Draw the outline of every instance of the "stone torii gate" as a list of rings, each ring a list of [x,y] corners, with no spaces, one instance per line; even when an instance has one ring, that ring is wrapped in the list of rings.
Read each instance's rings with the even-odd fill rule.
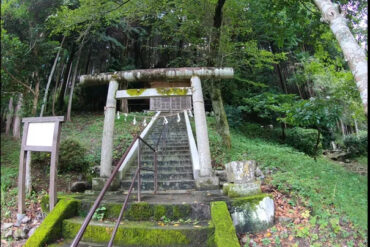
[[[112,162],[113,140],[114,123],[116,112],[116,107],[117,99],[130,98],[128,90],[118,90],[119,82],[139,82],[162,81],[167,82],[183,80],[190,80],[191,84],[191,88],[186,88],[186,95],[192,95],[196,132],[196,136],[200,168],[200,175],[196,182],[202,188],[209,188],[218,186],[218,178],[212,174],[211,159],[205,110],[202,90],[201,79],[213,78],[215,79],[232,78],[234,73],[232,68],[194,67],[186,67],[182,68],[169,68],[153,69],[135,70],[96,74],[94,75],[82,75],[80,78],[80,85],[104,84],[109,83],[107,98],[106,102],[101,154],[100,175],[101,178],[108,178],[111,174]],[[161,97],[166,96],[177,96],[174,94],[162,94],[154,89],[147,89],[135,98]],[[184,88],[174,88],[172,89],[184,90]]]

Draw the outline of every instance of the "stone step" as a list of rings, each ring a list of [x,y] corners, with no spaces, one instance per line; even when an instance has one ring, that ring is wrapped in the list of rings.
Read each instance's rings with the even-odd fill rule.
[[[134,221],[122,221],[117,232],[114,242],[114,246],[207,246],[207,242],[214,233],[214,227],[212,223],[204,222],[199,223],[197,228],[192,224],[181,224],[178,226],[168,225],[160,226],[157,222],[147,221],[142,221],[138,222]],[[114,222],[101,221],[92,221],[87,228],[81,240],[99,244],[106,246],[110,238],[114,226]],[[67,239],[65,247],[76,236],[79,229],[83,222],[83,218],[76,217],[63,221],[63,238]],[[86,243],[78,246],[90,246]]]
[[[188,164],[189,165],[175,166],[157,166],[158,172],[158,173],[165,172],[170,172],[174,174],[182,173],[187,172],[189,173],[192,172],[192,166]],[[134,172],[132,171],[136,171],[136,167],[130,167],[126,174],[129,174]],[[144,168],[151,169],[152,171],[154,166],[145,166]],[[126,176],[127,175],[123,176],[126,177]]]
[[[163,160],[165,161],[159,160],[157,162],[157,166],[160,167],[175,167],[180,166],[178,167],[187,166],[192,167],[192,164],[190,159],[185,159],[181,160]],[[154,161],[152,160],[147,159],[145,160],[141,160],[141,164],[144,164],[141,166],[145,167],[149,166],[150,167],[154,165]],[[134,160],[136,161],[133,163],[135,168],[137,165],[137,160]]]
[[[159,170],[157,174],[158,180],[172,180],[189,179],[193,179],[193,174],[192,170],[184,172],[183,171],[179,172],[175,171],[170,171],[170,172],[166,170]],[[140,172],[140,176],[142,179],[149,180],[153,180],[154,176],[154,172],[150,171],[142,171]],[[133,170],[126,173],[126,177],[130,177],[132,178],[136,172]]]
[[[158,189],[161,190],[174,190],[179,189],[183,190],[190,189],[194,189],[195,187],[195,181],[190,179],[186,180],[184,179],[180,179],[182,180],[158,180]],[[141,183],[141,189],[144,190],[153,190],[154,188],[154,181],[152,180],[142,180]],[[124,190],[129,188],[131,184],[131,180],[121,180],[121,186]],[[137,180],[134,184],[134,187],[137,188]]]

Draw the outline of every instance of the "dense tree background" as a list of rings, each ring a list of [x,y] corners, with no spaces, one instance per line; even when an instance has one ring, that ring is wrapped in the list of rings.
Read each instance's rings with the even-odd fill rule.
[[[367,128],[367,120],[354,79],[337,41],[327,24],[320,20],[321,14],[313,2],[305,0],[296,1],[290,0],[191,0],[187,1],[171,0],[154,1],[150,0],[137,1],[77,0],[3,0],[1,4],[1,46],[2,54],[1,77],[2,84],[1,97],[1,108],[2,124],[15,108],[21,93],[23,97],[22,109],[17,114],[23,116],[39,115],[49,76],[52,76],[44,116],[66,114],[71,90],[74,85],[72,111],[103,111],[107,86],[83,88],[78,86],[78,76],[84,74],[135,69],[193,66],[222,66],[233,67],[236,72],[233,80],[214,81],[203,81],[207,109],[214,110],[221,120],[225,107],[230,127],[236,127],[239,122],[248,121],[282,126],[282,130],[294,126],[317,129],[325,133],[344,135]],[[367,50],[367,21],[367,1],[348,1],[340,0],[341,13],[349,20],[348,25],[359,43]],[[58,49],[62,49],[57,60],[55,72],[51,73]],[[136,88],[138,84],[120,85],[120,88]],[[221,129],[228,129],[226,120]],[[8,106],[12,98],[12,107]]]

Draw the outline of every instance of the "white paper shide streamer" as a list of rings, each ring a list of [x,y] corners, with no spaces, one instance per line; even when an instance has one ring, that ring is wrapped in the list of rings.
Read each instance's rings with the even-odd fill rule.
[[[189,108],[188,112],[190,117],[194,117],[193,116],[192,112]]]
[[[178,124],[181,120],[180,114],[178,112],[177,114],[177,122]]]
[[[125,116],[124,120],[126,123],[127,119],[128,114],[126,113],[124,113],[124,118]]]
[[[163,125],[169,124],[168,123],[168,119],[167,121],[166,117],[162,117],[164,118]]]
[[[145,117],[144,120],[142,124],[142,126],[145,126],[143,127],[147,126],[147,122]]]
[[[134,115],[133,124],[134,125],[136,125],[136,117]]]
[[[120,114],[118,110],[117,113],[117,119],[120,119]]]

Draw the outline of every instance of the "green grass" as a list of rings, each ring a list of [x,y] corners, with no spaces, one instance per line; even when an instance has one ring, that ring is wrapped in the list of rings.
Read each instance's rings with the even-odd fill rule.
[[[336,215],[346,215],[360,229],[367,231],[368,215],[367,210],[368,198],[367,177],[350,172],[341,166],[322,157],[318,157],[317,162],[312,158],[290,147],[256,137],[252,138],[248,137],[244,134],[235,130],[231,130],[232,140],[232,146],[231,150],[226,150],[222,148],[222,140],[216,132],[215,126],[213,118],[208,118],[209,135],[212,157],[218,163],[224,164],[231,161],[248,159],[257,161],[260,167],[267,169],[275,168],[278,170],[272,176],[271,183],[283,191],[290,192],[304,200],[306,205],[311,208],[314,214],[323,217],[333,217]],[[258,137],[258,132],[253,134]]]
[[[368,157],[366,156],[361,156],[353,159],[361,165],[364,166],[366,166],[367,168],[368,164]]]

